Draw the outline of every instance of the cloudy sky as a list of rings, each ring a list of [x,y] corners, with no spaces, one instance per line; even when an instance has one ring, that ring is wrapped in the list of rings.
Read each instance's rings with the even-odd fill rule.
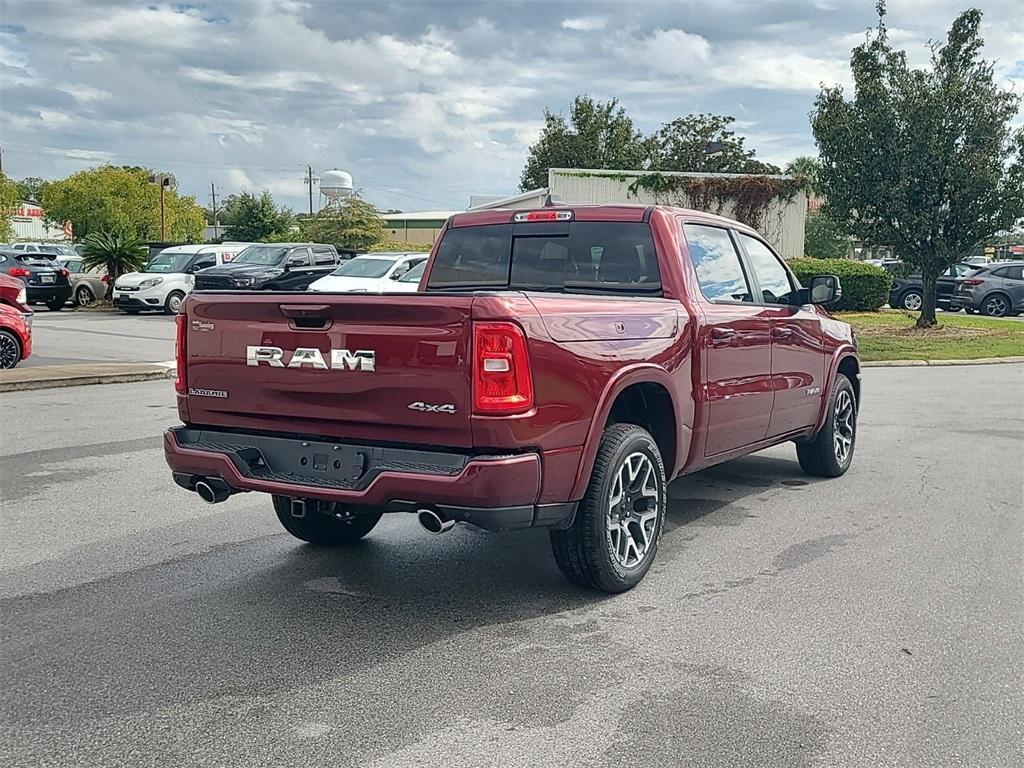
[[[349,169],[366,198],[382,207],[411,210],[464,209],[471,193],[515,193],[527,148],[539,133],[544,107],[563,112],[576,93],[618,99],[646,133],[675,116],[702,111],[734,115],[760,158],[779,163],[814,150],[807,116],[820,83],[845,83],[849,52],[873,23],[873,0],[722,0],[694,2],[307,2],[294,1],[175,4],[64,0],[0,0],[0,136],[8,175],[57,178],[102,162],[144,165],[175,173],[182,191],[207,205],[212,181],[221,193],[269,188],[279,199],[300,210],[306,207],[304,170]],[[987,56],[998,59],[997,75],[1024,93],[1024,20],[1020,0],[981,0]],[[941,38],[966,1],[890,0],[888,21],[893,39],[923,62],[927,40]]]

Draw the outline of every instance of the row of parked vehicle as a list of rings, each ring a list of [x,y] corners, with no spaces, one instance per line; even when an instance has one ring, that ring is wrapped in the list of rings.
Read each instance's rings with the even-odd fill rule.
[[[937,304],[942,309],[953,312],[965,311],[994,317],[1013,316],[1024,312],[1024,261],[1004,262],[979,264],[964,262],[954,264],[939,277],[936,284]],[[920,273],[909,277],[895,279],[890,292],[889,306],[918,312],[923,305],[924,285]]]

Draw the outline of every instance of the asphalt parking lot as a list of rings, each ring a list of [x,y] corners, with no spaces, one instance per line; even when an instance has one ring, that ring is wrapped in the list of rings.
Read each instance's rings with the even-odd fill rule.
[[[25,766],[261,765],[408,766],[1019,766],[1024,702],[1024,428],[1024,365],[869,370],[855,465],[840,480],[813,481],[800,473],[790,446],[777,447],[673,483],[668,523],[655,569],[635,591],[612,598],[567,586],[555,568],[543,531],[493,535],[466,528],[429,538],[409,515],[390,515],[363,543],[342,552],[304,546],[280,530],[266,498],[246,493],[211,508],[170,483],[158,435],[176,419],[171,382],[82,387],[0,395],[0,523],[0,645],[4,694],[0,702],[0,764]],[[160,318],[135,318],[154,328],[172,328]]]
[[[33,355],[19,365],[26,367],[99,362],[162,362],[174,359],[174,317],[150,312],[132,316],[118,312],[74,311],[68,309],[56,312],[37,307],[33,319]]]

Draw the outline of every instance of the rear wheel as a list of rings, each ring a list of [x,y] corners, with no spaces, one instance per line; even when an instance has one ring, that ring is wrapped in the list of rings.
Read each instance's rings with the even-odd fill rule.
[[[383,513],[379,511],[354,514],[347,507],[311,499],[305,499],[305,515],[297,518],[292,511],[292,497],[273,495],[273,502],[276,514],[285,530],[298,539],[315,544],[327,546],[337,546],[355,542],[365,536],[377,525]]]
[[[856,438],[856,424],[857,410],[854,390],[850,381],[844,374],[837,373],[831,394],[829,410],[825,423],[813,439],[796,443],[797,454],[801,468],[808,474],[823,477],[838,477],[847,471],[852,461]]]
[[[996,293],[985,297],[981,307],[983,315],[994,317],[1002,317],[1008,314],[1011,306],[1008,297],[1000,293]]]
[[[921,292],[916,290],[911,290],[902,294],[899,303],[900,307],[907,310],[914,311],[920,310],[923,304],[923,296]]]
[[[5,369],[14,368],[21,359],[21,346],[19,341],[15,335],[6,330],[0,329],[0,369]]]
[[[79,306],[86,306],[95,301],[95,297],[88,286],[82,285],[75,291],[75,303]]]
[[[578,585],[611,593],[625,592],[640,582],[652,565],[663,526],[667,501],[665,468],[657,445],[649,433],[640,426],[619,424],[607,427],[602,438],[586,494],[569,529],[551,531],[550,536],[553,553],[559,568],[570,581]]]
[[[165,314],[177,314],[185,297],[185,293],[178,291],[172,291],[165,300],[164,309]]]

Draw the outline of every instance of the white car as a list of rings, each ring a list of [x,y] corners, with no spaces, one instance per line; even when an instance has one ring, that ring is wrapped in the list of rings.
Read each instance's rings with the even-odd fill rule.
[[[24,242],[22,243],[16,243],[10,246],[11,250],[34,253],[54,254],[61,258],[71,258],[79,256],[77,252],[71,245],[42,243],[36,242]]]
[[[329,292],[357,292],[378,293],[411,292],[416,290],[418,283],[403,283],[402,279],[413,269],[427,260],[428,254],[420,252],[414,253],[400,253],[383,252],[362,255],[345,262],[330,274],[313,282],[309,287],[310,291]]]
[[[128,313],[134,314],[144,310],[160,310],[168,314],[177,314],[182,302],[194,286],[194,272],[229,262],[252,243],[232,243],[172,246],[161,251],[149,261],[142,271],[124,274],[115,281],[113,293],[113,304]]]

